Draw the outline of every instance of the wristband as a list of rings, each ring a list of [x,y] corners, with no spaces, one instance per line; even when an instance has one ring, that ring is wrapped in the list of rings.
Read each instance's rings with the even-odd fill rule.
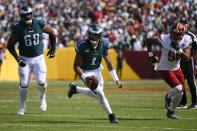
[[[182,54],[183,52],[184,51],[180,48],[177,52],[177,53]]]
[[[110,73],[114,81],[120,80],[119,79],[115,70],[114,69],[110,71]]]
[[[85,81],[87,76],[86,74],[82,73],[81,78],[84,82]]]
[[[148,52],[148,56],[151,57],[153,56],[153,52]]]

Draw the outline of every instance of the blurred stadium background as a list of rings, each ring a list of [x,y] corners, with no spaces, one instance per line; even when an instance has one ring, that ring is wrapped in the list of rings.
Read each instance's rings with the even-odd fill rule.
[[[18,10],[23,5],[27,5],[33,8],[33,13],[34,17],[42,17],[46,19],[47,23],[53,27],[58,37],[57,40],[57,55],[55,59],[50,61],[46,57],[48,72],[48,80],[72,80],[76,78],[72,68],[73,60],[75,54],[74,51],[74,43],[77,41],[85,38],[88,26],[93,23],[97,23],[101,25],[104,30],[104,36],[110,40],[111,46],[110,55],[115,66],[117,69],[117,57],[122,50],[124,58],[123,65],[121,80],[137,80],[147,78],[149,79],[154,78],[158,78],[158,74],[152,70],[151,64],[149,62],[143,42],[145,37],[154,35],[158,35],[162,33],[167,33],[168,30],[173,21],[181,17],[188,17],[190,26],[189,30],[197,34],[197,0],[118,0],[33,0],[29,1],[23,0],[1,0],[0,3],[0,57],[3,61],[0,73],[0,80],[15,81],[19,79],[17,73],[17,64],[7,51],[6,49],[6,45],[10,32],[10,26],[18,21],[20,18],[18,14]],[[44,35],[44,41],[43,39],[44,50],[47,50],[50,46],[47,35]],[[111,76],[107,73],[106,68],[103,72],[104,78],[107,80],[111,80]],[[160,56],[160,48],[156,46],[154,48]]]

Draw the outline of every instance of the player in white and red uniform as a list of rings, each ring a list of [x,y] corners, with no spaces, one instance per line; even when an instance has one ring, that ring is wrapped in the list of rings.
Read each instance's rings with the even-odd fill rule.
[[[185,34],[185,29],[183,24],[179,22],[178,22],[171,26],[169,34],[163,35],[162,35],[160,39],[155,37],[149,38],[146,40],[146,44],[148,52],[149,57],[152,63],[152,65],[157,65],[154,70],[158,70],[160,75],[164,80],[171,88],[165,97],[165,104],[167,111],[167,117],[173,119],[177,119],[181,118],[177,116],[175,114],[175,109],[178,105],[180,102],[184,88],[183,86],[184,78],[183,74],[180,67],[180,59],[182,59],[188,61],[190,58],[190,48],[191,38],[190,36]],[[162,47],[162,54],[160,60],[160,61],[153,55],[151,47],[152,47],[152,44],[161,45]]]

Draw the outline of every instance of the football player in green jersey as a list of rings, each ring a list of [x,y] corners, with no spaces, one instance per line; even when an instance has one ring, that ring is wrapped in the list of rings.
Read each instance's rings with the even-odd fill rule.
[[[32,10],[31,8],[27,6],[23,6],[20,10],[19,14],[20,16],[20,21],[12,26],[12,29],[10,37],[8,41],[7,47],[9,51],[13,56],[19,64],[18,71],[20,79],[19,93],[20,99],[20,106],[19,111],[16,113],[23,116],[26,111],[26,100],[28,93],[28,86],[30,79],[30,74],[33,72],[35,76],[38,87],[40,91],[39,99],[40,101],[40,108],[42,111],[46,111],[47,107],[46,100],[46,93],[47,83],[46,76],[47,70],[45,61],[43,53],[43,45],[42,41],[44,32],[48,34],[49,34],[50,43],[51,47],[47,55],[48,56],[49,54],[49,58],[53,58],[55,55],[56,38],[55,34],[53,30],[50,26],[46,25],[46,21],[41,18],[35,19],[37,18],[33,18]],[[17,53],[15,49],[15,45],[18,41],[19,45],[19,56]]]
[[[89,27],[88,32],[88,39],[77,42],[75,46],[76,54],[74,65],[74,69],[76,73],[78,73],[86,85],[88,85],[88,79],[90,80],[93,75],[98,81],[98,83],[97,87],[93,88],[89,87],[90,88],[83,88],[78,86],[74,83],[70,83],[70,88],[68,92],[68,97],[71,98],[73,94],[80,93],[91,96],[92,97],[98,99],[101,105],[107,113],[109,117],[110,122],[113,123],[118,123],[118,121],[115,115],[112,111],[109,104],[107,99],[104,94],[103,88],[104,82],[103,78],[101,74],[101,71],[103,68],[101,64],[102,57],[104,58],[105,62],[110,73],[119,88],[122,88],[122,84],[120,80],[119,80],[108,53],[108,49],[110,48],[109,41],[106,39],[102,37],[103,30],[102,29],[99,24],[94,24]]]

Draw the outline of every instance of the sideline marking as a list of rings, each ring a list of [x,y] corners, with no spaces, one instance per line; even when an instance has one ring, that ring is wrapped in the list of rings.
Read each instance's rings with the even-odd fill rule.
[[[50,117],[68,117],[83,118],[88,118],[90,117],[84,116],[79,115],[81,116],[78,115],[57,115],[59,114],[55,115],[31,115],[27,114],[25,115],[36,117],[41,117],[39,116],[45,117],[43,116]],[[123,116],[119,116],[120,120],[121,118],[125,118],[140,119],[167,119],[167,117],[131,117],[133,116],[127,117]],[[181,118],[181,120],[196,120],[197,118]]]
[[[151,108],[139,108],[141,107],[137,108],[133,107],[134,108],[130,107],[132,108],[112,108],[115,110],[124,110],[137,111],[141,110],[142,111],[151,111],[153,110],[166,111],[164,107],[158,108],[157,107],[153,108],[149,107]],[[95,110],[99,108],[89,107],[48,107],[48,109],[56,109],[63,108],[69,110],[79,110],[83,109],[88,110]],[[192,112],[196,109],[178,109],[175,111],[180,112],[184,112],[182,111],[186,112],[184,111],[188,112]],[[0,106],[0,108],[13,108],[13,106]],[[31,107],[31,109],[35,109],[33,108],[37,109],[39,107]],[[34,102],[33,100],[32,102]]]
[[[34,127],[32,126],[36,127],[36,126],[38,127],[43,126],[47,127],[51,126],[55,127],[53,126],[60,127],[83,127],[98,128],[117,128],[122,129],[131,128],[129,129],[133,128],[131,129],[136,128],[149,129],[149,128],[153,129],[151,128],[159,129],[174,130],[184,130],[193,131],[197,131],[197,129],[193,129],[181,128],[175,128],[159,127],[128,127],[124,126],[126,127],[114,126],[104,126],[100,125],[96,126],[86,125],[45,125],[47,124],[43,125],[39,125],[35,124],[36,125],[30,124],[15,124],[3,123],[5,124],[0,124],[0,126],[19,126],[30,127],[30,126]]]

